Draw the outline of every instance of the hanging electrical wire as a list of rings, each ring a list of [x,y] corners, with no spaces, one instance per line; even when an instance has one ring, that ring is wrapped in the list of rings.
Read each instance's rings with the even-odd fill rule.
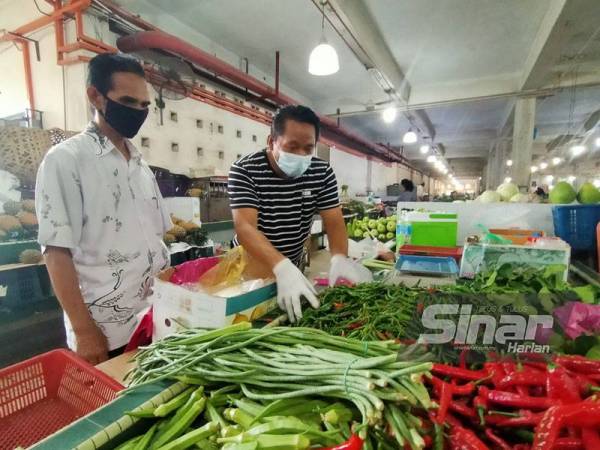
[[[44,12],[39,6],[37,2],[37,0],[33,0],[34,3],[37,10],[42,14],[49,17],[51,14]]]

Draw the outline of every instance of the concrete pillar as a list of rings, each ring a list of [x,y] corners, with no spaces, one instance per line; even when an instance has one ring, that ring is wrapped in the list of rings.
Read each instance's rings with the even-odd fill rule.
[[[520,187],[528,188],[530,176],[530,169],[532,161],[533,140],[536,109],[536,97],[518,98],[515,106],[513,140],[512,155],[513,165],[512,169],[513,175],[513,181]]]

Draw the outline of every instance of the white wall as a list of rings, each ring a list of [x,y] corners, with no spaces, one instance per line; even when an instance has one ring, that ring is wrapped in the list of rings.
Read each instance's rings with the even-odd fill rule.
[[[230,165],[237,157],[264,147],[269,130],[268,126],[195,100],[184,99],[177,101],[165,100],[164,125],[159,125],[158,110],[153,110],[138,135],[133,140],[149,163],[181,173],[198,176],[208,173],[226,174]],[[52,24],[29,36],[40,41],[41,61],[36,60],[33,46],[30,47],[36,109],[43,111],[44,128],[57,127],[73,131],[81,131],[92,117],[85,93],[86,64],[78,64],[62,67],[56,64],[56,52],[54,30]],[[339,185],[347,184],[351,195],[365,194],[369,186],[376,194],[385,194],[386,186],[410,177],[409,170],[396,164],[388,165],[372,160],[369,179],[367,159],[336,149],[331,149],[330,162],[337,176]],[[28,107],[22,56],[12,43],[0,43],[0,117],[22,112]],[[242,59],[201,34],[163,14],[147,18],[158,26],[237,66]],[[40,16],[32,1],[0,0],[0,29],[13,29]],[[106,22],[85,15],[85,33],[114,46],[116,36],[109,32]],[[271,84],[273,78],[250,65],[250,74]],[[70,21],[66,27],[66,43],[74,42],[74,21]],[[300,101],[307,101],[300,94],[283,85],[281,90]],[[177,123],[170,120],[170,111],[177,112]],[[196,119],[203,120],[203,129],[196,128]],[[172,143],[178,143],[179,152],[172,152]],[[142,137],[147,138],[149,147],[142,147]],[[41,8],[49,9],[48,5],[41,1]],[[218,125],[223,126],[223,135],[218,132]],[[202,157],[196,152],[199,147],[203,149]],[[149,86],[151,97],[155,96],[153,88]],[[242,134],[241,139],[235,134],[239,129]],[[219,159],[219,152],[223,152],[223,158]],[[256,135],[256,143],[251,139]],[[210,83],[205,83],[210,90]]]
[[[164,126],[160,126],[159,111],[155,108],[138,134],[133,140],[150,164],[168,168],[173,171],[191,176],[202,176],[211,174],[226,175],[232,162],[242,155],[265,148],[269,130],[268,126],[192,99],[185,99],[177,101],[166,101],[163,117]],[[170,119],[171,111],[177,113],[177,123]],[[149,147],[142,147],[142,138],[148,138]],[[172,143],[178,143],[178,152],[172,151]],[[196,119],[202,120],[202,128],[197,128]],[[223,126],[223,133],[218,133],[219,126]],[[237,130],[241,131],[241,138],[237,137]],[[202,148],[202,155],[198,155],[198,148]],[[256,142],[251,138],[256,135]],[[221,151],[223,158],[218,158]]]
[[[354,196],[357,194],[366,194],[367,188],[367,164],[368,162],[366,158],[353,155],[336,148],[332,147],[330,151],[330,163],[336,175],[339,187],[345,184],[349,186],[349,195]]]

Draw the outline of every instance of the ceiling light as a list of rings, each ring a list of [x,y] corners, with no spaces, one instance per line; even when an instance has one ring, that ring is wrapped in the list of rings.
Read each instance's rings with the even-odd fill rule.
[[[567,177],[567,179],[569,183],[573,183],[576,179],[576,177],[572,175],[571,175]]]
[[[420,147],[420,153],[423,154],[427,154],[429,152],[430,148],[430,146],[426,144]]]
[[[550,183],[554,180],[554,176],[552,175],[547,175],[545,178],[548,183]]]
[[[418,139],[417,134],[413,131],[410,129],[404,134],[403,139],[403,143],[408,144],[416,143]]]
[[[504,179],[504,183],[509,183],[513,180],[512,179],[511,177],[507,177]]]
[[[541,170],[543,170],[547,168],[548,166],[549,165],[545,162],[541,162],[539,166]]]
[[[339,62],[336,50],[323,39],[320,44],[315,47],[312,51],[309,58],[309,65],[308,70],[310,74],[318,76],[324,76],[331,75],[339,71]]]
[[[534,173],[538,171],[538,167],[536,166],[531,166],[530,171],[531,169],[531,173]]]
[[[509,158],[506,162],[506,166],[511,167],[513,165],[513,161],[510,159]]]
[[[600,188],[600,179],[596,179],[593,181],[593,185],[598,188]]]
[[[434,155],[429,155],[427,158],[427,162],[430,163],[435,163],[437,161],[437,157]]]
[[[395,107],[389,107],[385,109],[384,108],[382,115],[383,121],[386,123],[391,123],[395,120],[397,115],[397,111]]]
[[[594,142],[595,142],[595,146],[598,147],[600,147],[600,137],[596,138]]]
[[[573,156],[578,156],[582,154],[586,151],[586,147],[583,145],[573,145],[570,150]]]
[[[322,33],[320,42],[312,51],[309,58],[308,70],[310,74],[318,76],[325,76],[333,74],[339,71],[339,60],[336,50],[329,44],[327,42],[325,38],[324,26],[325,22],[325,11],[324,13],[325,3],[323,2],[322,6],[323,10],[322,23]]]
[[[554,157],[553,159],[552,157],[552,164],[555,166],[560,164],[562,160],[558,157]]]

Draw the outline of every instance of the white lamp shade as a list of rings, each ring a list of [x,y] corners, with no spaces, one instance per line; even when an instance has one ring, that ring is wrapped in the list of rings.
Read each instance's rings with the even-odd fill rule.
[[[336,50],[329,44],[325,42],[322,42],[314,48],[310,54],[308,70],[312,75],[321,76],[325,76],[333,74],[339,71],[339,59]]]
[[[418,139],[417,135],[414,131],[410,130],[406,132],[403,137],[403,143],[408,144],[416,143]]]
[[[397,115],[397,110],[393,107],[387,107],[382,113],[382,117],[385,123],[392,123],[395,119]]]
[[[430,149],[429,145],[425,144],[420,147],[420,153],[422,154],[426,154],[428,153]]]

